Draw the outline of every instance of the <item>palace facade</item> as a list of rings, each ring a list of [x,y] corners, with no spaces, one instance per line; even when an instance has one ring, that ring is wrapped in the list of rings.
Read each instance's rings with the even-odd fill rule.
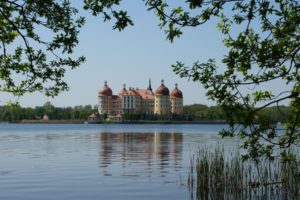
[[[183,94],[178,88],[176,83],[174,88],[171,93],[170,93],[168,88],[164,85],[164,81],[162,80],[160,85],[154,93],[151,86],[151,80],[149,80],[149,86],[145,89],[141,89],[129,87],[127,90],[125,83],[118,94],[119,95],[114,95],[110,87],[108,85],[106,80],[104,86],[99,90],[98,97],[98,110],[100,115],[104,115],[104,114],[112,116],[121,115],[127,113],[142,114],[149,115],[154,114],[161,115],[178,114],[182,114],[183,110]]]

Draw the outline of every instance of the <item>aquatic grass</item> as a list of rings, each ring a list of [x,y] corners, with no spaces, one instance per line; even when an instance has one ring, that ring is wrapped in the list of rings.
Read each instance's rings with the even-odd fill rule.
[[[207,148],[200,149],[196,154],[191,157],[188,180],[189,189],[193,198],[194,193],[198,199],[254,199],[258,198],[271,199],[292,199],[300,197],[300,176],[299,161],[294,163],[285,164],[281,163],[279,159],[272,161],[262,159],[260,163],[248,161],[243,162],[239,149],[232,153],[225,153],[224,148],[217,147],[212,150]]]
[[[281,168],[281,172],[282,176],[281,175],[282,181],[282,187],[286,193],[292,196],[299,196],[300,198],[300,163],[299,161],[297,162],[287,163],[282,166]]]

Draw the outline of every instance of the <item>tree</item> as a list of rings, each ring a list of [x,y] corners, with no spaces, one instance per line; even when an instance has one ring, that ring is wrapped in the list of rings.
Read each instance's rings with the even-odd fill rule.
[[[85,60],[84,57],[72,58],[69,55],[73,53],[73,49],[78,43],[77,37],[79,32],[79,28],[85,23],[84,17],[74,18],[78,10],[72,7],[68,0],[55,1],[49,0],[4,0],[0,2],[0,50],[2,51],[0,55],[0,76],[1,82],[0,87],[0,91],[5,92],[9,92],[17,96],[23,95],[24,93],[38,91],[42,92],[48,96],[55,96],[61,91],[67,90],[68,86],[62,79],[65,73],[66,67],[74,68],[78,66]],[[42,30],[47,30],[48,34],[43,37]],[[16,81],[17,77],[21,81]]]
[[[181,61],[173,65],[174,72],[182,77],[190,78],[195,81],[200,81],[207,90],[207,96],[218,103],[224,111],[231,128],[221,132],[222,136],[240,136],[244,141],[243,148],[248,150],[248,154],[243,158],[251,158],[257,161],[263,156],[273,160],[275,147],[280,149],[282,161],[292,161],[296,159],[291,146],[299,144],[300,134],[300,75],[299,71],[300,63],[300,6],[298,1],[288,1],[284,0],[272,1],[264,1],[250,0],[248,1],[211,1],[210,6],[206,12],[209,17],[215,15],[214,11],[221,20],[217,26],[224,35],[224,44],[228,49],[228,54],[224,56],[222,62],[226,69],[222,72],[218,70],[215,60],[211,59],[206,63],[197,62],[190,68],[185,66]],[[279,133],[279,128],[274,120],[260,112],[273,105],[279,105],[285,100],[289,100],[292,114],[284,126],[284,134]],[[284,86],[277,95],[265,85],[274,83],[278,79]],[[222,8],[229,3],[232,13],[226,15]],[[181,10],[179,16],[174,18],[176,22],[182,22],[184,16]],[[231,27],[239,27],[241,31],[237,34],[231,31]],[[195,8],[201,8],[197,4]]]
[[[77,67],[85,61],[85,57],[81,56],[73,59],[72,54],[78,42],[78,37],[79,31],[85,23],[85,18],[78,16],[78,9],[71,5],[71,0],[2,0],[0,3],[0,52],[0,92],[8,92],[16,96],[21,96],[27,93],[38,91],[52,97],[57,95],[62,91],[68,90],[68,85],[63,79],[66,69],[70,68],[73,69]],[[118,3],[118,1],[106,1],[84,0],[84,9],[91,9],[93,15],[104,14],[106,20],[110,19],[109,15],[104,8],[109,8],[114,4]],[[113,29],[123,30],[127,25],[133,24],[127,15],[125,11],[112,11],[111,13],[116,20],[116,24]]]

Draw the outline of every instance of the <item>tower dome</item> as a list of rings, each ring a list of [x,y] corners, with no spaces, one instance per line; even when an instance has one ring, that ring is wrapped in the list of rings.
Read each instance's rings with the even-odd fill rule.
[[[182,94],[181,90],[178,89],[178,86],[176,82],[175,87],[175,89],[171,92],[171,96],[174,97],[179,98],[183,98],[183,94]]]
[[[168,96],[169,94],[169,89],[164,85],[164,81],[162,79],[161,84],[157,89],[155,93],[155,95],[161,95]]]
[[[122,89],[119,93],[119,95],[125,95],[127,93],[126,84],[123,84],[123,88]]]
[[[104,84],[104,85],[99,91],[99,97],[100,95],[103,96],[112,96],[112,91],[110,87],[108,87],[107,82],[106,80]]]

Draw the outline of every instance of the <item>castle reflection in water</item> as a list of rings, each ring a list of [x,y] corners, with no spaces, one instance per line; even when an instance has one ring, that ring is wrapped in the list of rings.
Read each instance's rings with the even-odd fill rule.
[[[182,144],[183,138],[182,133],[175,133],[153,132],[144,133],[130,132],[121,132],[117,133],[105,132],[100,132],[100,139],[99,151],[100,159],[100,167],[104,169],[104,174],[109,176],[116,172],[117,167],[120,173],[125,176],[127,175],[138,176],[149,172],[149,174],[157,171],[161,174],[169,173],[171,168],[176,171],[181,168],[182,162]]]

